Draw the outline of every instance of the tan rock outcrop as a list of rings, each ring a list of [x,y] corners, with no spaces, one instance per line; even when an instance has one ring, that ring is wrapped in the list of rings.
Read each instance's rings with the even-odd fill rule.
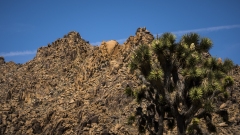
[[[120,135],[131,134],[138,134],[136,127],[127,125],[127,118],[133,113],[138,105],[132,97],[128,97],[125,93],[125,88],[128,85],[134,88],[141,86],[142,82],[136,74],[129,74],[128,64],[132,52],[139,44],[148,44],[154,39],[153,35],[144,28],[139,28],[136,32],[135,36],[130,36],[122,46],[114,40],[104,42],[99,46],[92,46],[86,41],[76,32],[70,32],[62,38],[44,47],[39,48],[34,59],[24,64],[16,64],[12,62],[5,63],[4,58],[0,56],[0,134],[59,134],[73,135],[96,134],[116,134]],[[240,84],[237,80],[232,92],[232,100],[227,107],[221,108],[229,111],[231,123],[222,127],[217,127],[218,133],[220,133],[238,134],[240,121],[238,104],[240,100],[239,90]],[[216,113],[213,117],[213,121],[216,125],[224,122],[221,116]],[[238,67],[234,71],[235,79],[239,80],[240,72],[240,68]],[[176,131],[170,131],[172,135]],[[219,103],[218,107],[223,104]]]

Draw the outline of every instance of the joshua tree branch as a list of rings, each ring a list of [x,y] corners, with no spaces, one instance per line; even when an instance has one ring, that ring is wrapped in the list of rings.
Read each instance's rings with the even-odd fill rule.
[[[192,119],[199,109],[199,104],[198,106],[199,102],[195,103],[193,103],[190,108],[185,112],[187,113],[184,113],[184,117],[186,118],[186,122],[184,122],[188,125],[191,121]]]

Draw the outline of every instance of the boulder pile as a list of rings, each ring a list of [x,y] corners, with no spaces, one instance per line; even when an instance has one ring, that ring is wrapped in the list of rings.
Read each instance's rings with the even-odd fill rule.
[[[136,47],[141,44],[149,44],[155,37],[145,28],[138,28],[134,36],[130,36],[121,46],[117,41],[113,40],[102,42],[100,46],[92,46],[80,36],[80,34],[74,31],[70,32],[62,38],[58,39],[44,47],[39,48],[34,59],[24,64],[16,64],[13,62],[5,62],[4,58],[0,56],[0,135],[8,134],[21,135],[43,134],[56,135],[60,135],[64,134],[69,135],[97,135],[95,134],[103,135],[114,134],[118,135],[125,134],[137,134],[137,128],[127,124],[128,118],[139,105],[132,97],[128,97],[125,93],[125,88],[129,86],[134,89],[143,83],[136,74],[131,74],[128,67],[131,54]],[[240,134],[240,108],[239,103],[240,99],[240,95],[239,91],[240,87],[240,67],[237,67],[233,72],[236,82],[234,88],[230,90],[232,98],[226,103],[219,104],[219,108],[223,111],[227,109],[229,116],[228,120],[224,119],[218,114],[214,115],[213,122],[217,125],[217,132],[224,134]],[[176,129],[165,133],[174,134]]]

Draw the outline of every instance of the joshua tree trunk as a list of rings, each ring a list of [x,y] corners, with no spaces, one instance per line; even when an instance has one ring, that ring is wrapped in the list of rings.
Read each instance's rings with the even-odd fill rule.
[[[163,135],[164,125],[163,126],[164,116],[164,112],[162,108],[160,109],[162,110],[157,110],[161,113],[158,113],[159,118],[158,121],[158,130],[157,135]]]
[[[184,116],[180,115],[177,117],[177,123],[178,135],[185,135],[186,131],[186,127],[187,128],[185,123],[185,119]]]

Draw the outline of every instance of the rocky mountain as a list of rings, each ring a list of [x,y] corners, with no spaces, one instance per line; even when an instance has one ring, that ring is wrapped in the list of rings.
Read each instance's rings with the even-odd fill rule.
[[[0,135],[30,135],[35,134],[58,135],[66,134],[71,135],[77,135],[88,134],[92,135],[125,134],[138,134],[136,126],[127,124],[129,116],[134,113],[135,109],[139,106],[144,106],[144,103],[138,104],[133,98],[126,95],[125,92],[126,87],[136,88],[143,83],[138,73],[132,73],[129,71],[128,64],[131,54],[136,47],[141,44],[149,44],[155,37],[145,28],[138,28],[134,36],[130,36],[121,46],[117,41],[113,40],[102,42],[100,46],[92,46],[86,41],[76,32],[70,32],[62,38],[58,39],[45,47],[39,48],[34,59],[24,64],[16,64],[13,62],[5,62],[3,57],[0,57]],[[219,109],[218,113],[214,114],[211,122],[216,126],[216,131],[212,134],[240,134],[240,95],[239,91],[240,87],[240,67],[236,65],[236,68],[230,73],[234,75],[235,83],[233,88],[228,90],[230,94],[228,102],[220,102],[217,106]],[[166,134],[176,134],[176,128],[170,130],[166,130]],[[206,124],[202,125],[207,129]],[[206,134],[211,132],[206,130]]]

